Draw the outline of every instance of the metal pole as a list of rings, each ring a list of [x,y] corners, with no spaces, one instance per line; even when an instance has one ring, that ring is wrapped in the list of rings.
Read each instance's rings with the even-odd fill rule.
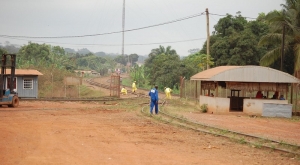
[[[125,0],[123,0],[123,6],[122,21],[122,31],[123,29],[122,34],[122,54],[124,57],[124,37],[125,23]]]

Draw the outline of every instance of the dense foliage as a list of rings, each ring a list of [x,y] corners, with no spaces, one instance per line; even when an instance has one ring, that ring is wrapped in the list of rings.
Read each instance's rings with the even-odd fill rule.
[[[176,51],[174,50],[169,46],[166,48],[162,47],[164,46],[159,46],[159,48],[153,49],[149,55],[149,58],[145,60],[145,74],[149,76],[148,82],[149,80],[149,85],[158,85],[161,89],[166,86],[173,88],[174,84],[178,86],[179,79],[179,75],[182,75],[181,64],[180,58]]]
[[[281,70],[281,59],[282,61],[282,70],[291,74],[299,72],[300,68],[300,33],[299,28],[300,30],[300,0],[285,0],[286,4],[282,4],[282,11],[274,11],[267,14],[266,20],[270,28],[270,32],[262,37],[259,44],[268,46],[273,48],[264,55],[260,62],[262,64],[260,65],[271,66]],[[283,40],[285,45],[282,47]]]
[[[210,45],[210,54],[213,59],[214,57],[215,66],[230,65],[259,65],[260,59],[266,51],[266,47],[258,47],[258,43],[261,36],[267,34],[269,29],[266,23],[265,24],[262,18],[252,21],[248,21],[238,12],[236,17],[228,14],[226,17],[220,19],[216,25],[214,26],[215,30],[211,36]],[[206,43],[200,52],[205,54],[206,50]]]

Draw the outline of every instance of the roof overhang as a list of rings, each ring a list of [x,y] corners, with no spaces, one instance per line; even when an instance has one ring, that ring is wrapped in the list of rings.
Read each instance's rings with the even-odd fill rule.
[[[203,71],[196,74],[191,77],[191,80],[210,81],[216,81],[237,82],[258,82],[279,83],[300,83],[299,79],[287,73],[281,71],[266,67],[258,66],[221,66]]]
[[[43,75],[42,73],[36,70],[32,69],[15,69],[15,75],[25,75],[38,76]],[[11,69],[6,69],[6,73],[4,74],[11,74]]]

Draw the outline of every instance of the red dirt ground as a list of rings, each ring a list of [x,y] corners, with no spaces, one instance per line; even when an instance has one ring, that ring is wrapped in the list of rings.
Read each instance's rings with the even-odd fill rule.
[[[206,164],[211,165],[260,164],[264,165],[285,164],[300,164],[298,159],[272,151],[254,148],[250,146],[236,143],[226,139],[179,128],[165,124],[157,123],[154,119],[142,115],[140,111],[141,107],[136,107],[130,111],[123,110],[119,108],[114,108],[114,105],[105,105],[99,102],[84,103],[76,102],[71,102],[21,101],[19,108],[12,108],[0,107],[0,165],[68,165],[72,164],[83,165],[112,165],[110,164],[139,165],[143,164],[175,165]],[[202,116],[201,120],[206,119],[212,123],[221,123],[226,126],[233,118],[242,120],[245,127],[253,124],[242,117],[223,117],[213,119],[211,115],[207,114]],[[256,120],[267,124],[268,120],[260,119]],[[214,122],[222,119],[225,119],[221,122]],[[280,135],[285,138],[286,133]],[[192,117],[199,115],[194,113]]]
[[[251,117],[246,115],[237,115],[233,113],[229,115],[221,115],[207,114],[199,113],[195,114],[191,113],[186,113],[184,116],[192,120],[197,122],[204,123],[207,125],[213,126],[224,129],[233,130],[237,132],[240,132],[270,139],[278,141],[287,142],[291,144],[296,144],[300,146],[300,118],[293,120],[294,119],[278,118],[255,117]]]

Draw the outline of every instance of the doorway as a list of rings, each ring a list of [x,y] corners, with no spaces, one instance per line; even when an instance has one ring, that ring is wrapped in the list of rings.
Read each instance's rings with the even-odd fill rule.
[[[231,90],[230,101],[230,111],[234,111],[241,112],[243,111],[243,97],[240,97],[240,90]]]

